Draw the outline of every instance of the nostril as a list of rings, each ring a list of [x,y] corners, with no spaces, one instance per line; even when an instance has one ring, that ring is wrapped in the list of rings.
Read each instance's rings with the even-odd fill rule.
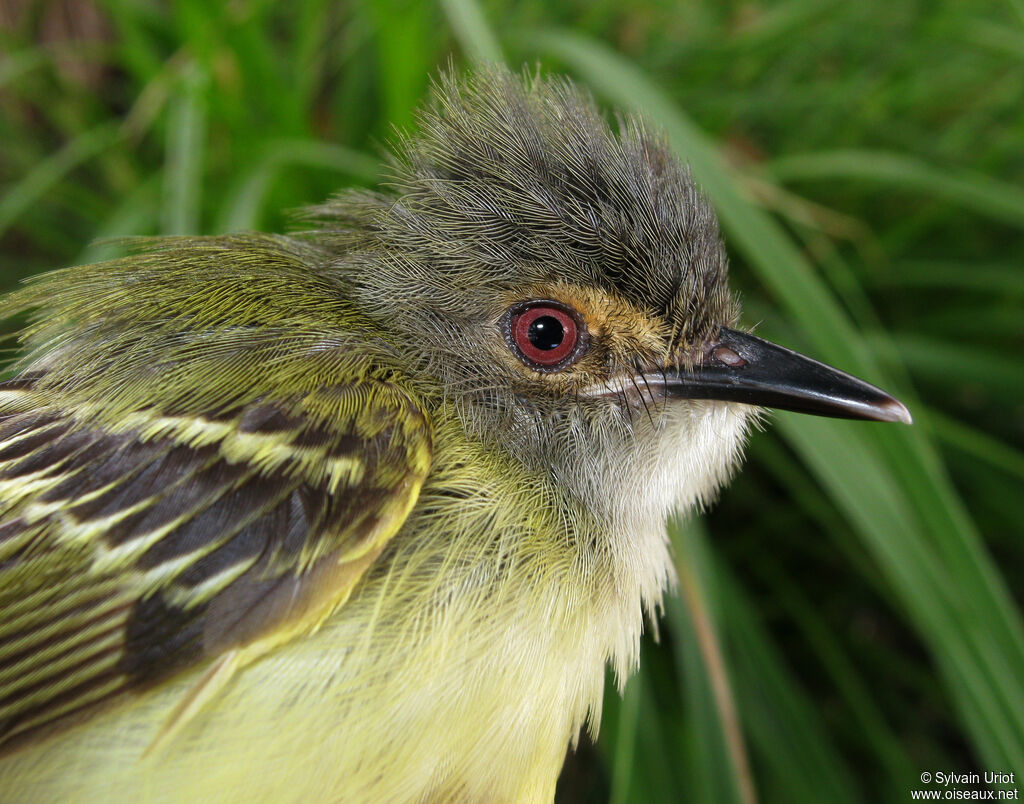
[[[712,355],[715,359],[728,366],[736,368],[747,365],[747,361],[729,347],[723,346],[718,346],[713,350]]]

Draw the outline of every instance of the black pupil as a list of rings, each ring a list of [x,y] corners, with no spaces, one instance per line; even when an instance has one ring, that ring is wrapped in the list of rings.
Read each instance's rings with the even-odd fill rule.
[[[551,350],[557,348],[563,341],[565,334],[564,328],[561,322],[553,316],[541,316],[530,323],[528,331],[528,339],[535,348],[542,350]]]

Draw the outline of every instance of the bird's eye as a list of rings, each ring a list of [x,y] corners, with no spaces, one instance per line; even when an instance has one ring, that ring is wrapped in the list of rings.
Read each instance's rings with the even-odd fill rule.
[[[583,353],[586,343],[586,330],[581,317],[571,307],[549,300],[540,300],[521,303],[513,306],[506,315],[505,322],[506,339],[517,356],[529,367],[542,372],[558,371],[573,363]]]

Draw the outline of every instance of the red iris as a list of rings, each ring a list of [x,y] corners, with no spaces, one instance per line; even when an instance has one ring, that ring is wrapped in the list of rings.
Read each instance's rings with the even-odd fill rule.
[[[572,314],[566,310],[549,304],[539,303],[513,312],[509,321],[509,336],[525,363],[539,367],[552,367],[561,363],[574,354],[579,343],[580,335],[576,320]]]

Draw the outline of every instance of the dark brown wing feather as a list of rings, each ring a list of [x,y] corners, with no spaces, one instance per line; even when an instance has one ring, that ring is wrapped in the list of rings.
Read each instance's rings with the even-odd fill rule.
[[[6,751],[81,718],[121,696],[145,688],[203,660],[265,640],[270,647],[309,630],[346,598],[363,570],[401,524],[415,500],[429,464],[429,437],[424,419],[407,395],[385,383],[369,381],[264,400],[213,416],[167,416],[152,410],[139,412],[117,427],[91,425],[73,412],[52,410],[23,378],[0,386],[0,751]]]

